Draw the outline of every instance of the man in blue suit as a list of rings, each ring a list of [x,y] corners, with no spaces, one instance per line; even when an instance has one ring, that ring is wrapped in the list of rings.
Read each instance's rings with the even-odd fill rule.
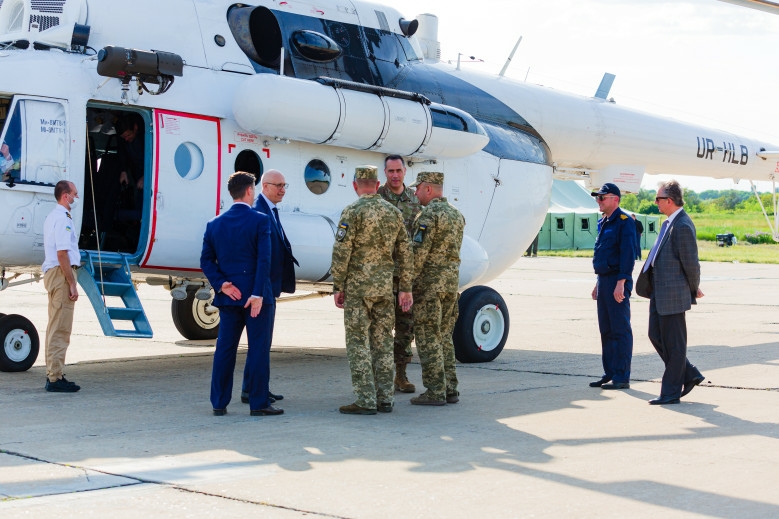
[[[292,253],[291,245],[282,227],[277,207],[285,195],[287,184],[282,173],[272,169],[264,173],[261,178],[262,190],[255,203],[254,208],[270,218],[271,236],[271,250],[270,279],[273,295],[276,299],[282,292],[289,293],[294,293],[296,284],[295,265],[299,265]],[[248,403],[247,378],[245,373],[242,395],[242,402]],[[271,402],[283,399],[283,395],[270,393]],[[272,340],[274,322],[273,319],[270,323],[270,335]]]
[[[254,200],[254,176],[239,171],[229,177],[228,190],[233,199],[233,206],[226,212],[209,221],[206,228],[201,256],[201,268],[216,292],[213,304],[220,309],[220,323],[212,371],[211,400],[214,415],[223,416],[231,398],[237,347],[245,327],[247,332],[249,346],[246,363],[246,381],[250,406],[250,414],[254,416],[283,414],[283,410],[270,405],[268,389],[272,324],[275,316],[275,302],[270,281],[271,245],[271,223],[269,217],[253,210],[251,204]]]

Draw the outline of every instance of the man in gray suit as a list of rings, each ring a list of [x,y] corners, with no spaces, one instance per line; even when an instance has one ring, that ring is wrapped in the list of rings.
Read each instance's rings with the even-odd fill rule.
[[[685,313],[703,294],[699,287],[700,271],[695,226],[683,208],[684,202],[680,185],[675,180],[661,183],[655,200],[660,211],[668,217],[662,227],[656,243],[650,253],[639,277],[636,288],[638,294],[650,298],[649,338],[665,365],[660,397],[649,401],[653,405],[675,404],[705,379],[699,370],[687,360],[687,333]]]

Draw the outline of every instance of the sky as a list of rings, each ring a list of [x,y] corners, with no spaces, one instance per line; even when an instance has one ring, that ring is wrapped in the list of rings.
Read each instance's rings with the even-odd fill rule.
[[[392,0],[391,4],[409,20],[424,12],[438,16],[442,60],[456,62],[458,53],[463,53],[461,67],[495,74],[499,72],[519,37],[523,39],[506,73],[509,77],[592,97],[605,71],[617,75],[609,96],[621,105],[774,143],[779,150],[779,69],[776,65],[779,52],[779,16],[714,0],[485,0],[472,3],[437,0]],[[708,189],[750,189],[748,181],[717,180],[695,177],[676,177],[684,186],[699,192]],[[653,189],[668,176],[645,175],[642,187]],[[758,182],[759,191],[771,191],[771,182]],[[478,60],[468,63],[470,55]]]

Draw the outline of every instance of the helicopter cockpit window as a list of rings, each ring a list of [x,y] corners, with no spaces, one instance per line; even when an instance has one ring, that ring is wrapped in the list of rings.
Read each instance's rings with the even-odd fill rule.
[[[313,159],[306,165],[304,176],[305,183],[308,189],[313,193],[318,195],[326,192],[330,186],[331,180],[331,174],[327,165],[322,161],[318,159]]]
[[[67,120],[65,107],[61,102],[24,98],[17,98],[12,102],[10,113],[0,136],[0,170],[2,181],[22,184],[51,186],[60,180],[66,178],[69,146]],[[34,153],[27,152],[34,149]]]
[[[421,60],[421,57],[417,55],[417,54],[408,38],[404,37],[405,36],[396,35],[397,39],[399,42],[404,52],[405,56],[408,61],[417,61]]]

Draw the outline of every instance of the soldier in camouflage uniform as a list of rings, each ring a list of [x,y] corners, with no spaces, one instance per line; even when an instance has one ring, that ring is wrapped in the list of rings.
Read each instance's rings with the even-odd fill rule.
[[[416,345],[422,367],[422,379],[427,391],[411,399],[411,403],[417,405],[442,405],[459,402],[458,384],[455,366],[456,362],[452,334],[458,314],[458,296],[460,253],[465,222],[461,213],[443,197],[443,172],[421,172],[412,187],[416,187],[416,195],[424,208],[415,221],[412,237],[414,256],[414,280],[413,289]]]
[[[414,393],[417,389],[408,379],[406,373],[406,366],[412,361],[413,321],[412,311],[403,312],[397,301],[399,289],[399,265],[396,257],[393,279],[393,292],[395,296],[394,351],[394,360],[396,368],[394,383],[395,390],[405,393]],[[406,171],[405,160],[400,155],[390,155],[385,158],[385,169],[386,183],[379,188],[378,193],[383,198],[401,211],[406,229],[410,236],[415,218],[421,210],[421,205],[414,194],[414,190],[405,186],[404,181]]]
[[[353,404],[340,407],[339,412],[346,414],[373,414],[392,411],[394,397],[393,380],[392,329],[394,318],[392,279],[395,265],[393,257],[399,261],[399,301],[404,311],[408,311],[412,303],[411,285],[412,265],[411,249],[400,211],[382,199],[376,192],[379,186],[377,167],[365,166],[356,169],[354,188],[360,198],[343,210],[336,234],[332,258],[333,292],[336,306],[344,309],[347,353],[356,400]]]

